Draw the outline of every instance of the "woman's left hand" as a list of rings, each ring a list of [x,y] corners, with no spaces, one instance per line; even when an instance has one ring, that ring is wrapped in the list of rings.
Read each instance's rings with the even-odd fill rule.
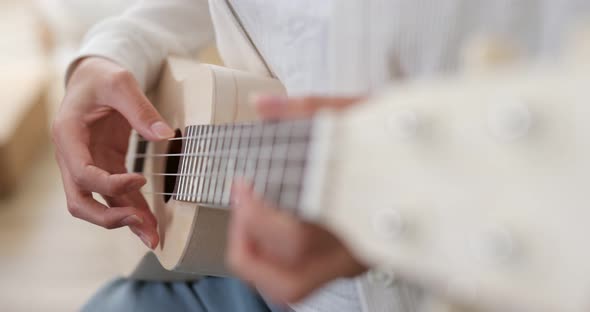
[[[342,277],[351,277],[364,272],[367,268],[355,259],[346,247],[331,233],[322,227],[302,221],[267,202],[253,193],[252,189],[246,181],[237,181],[232,192],[233,207],[229,236],[228,256],[227,260],[230,267],[239,277],[251,283],[268,298],[279,303],[296,302],[331,280]],[[343,108],[357,102],[359,98],[321,98],[287,99],[272,97],[260,97],[255,104],[260,116],[269,119],[282,119],[307,116],[311,115],[321,108],[329,107],[335,109]]]

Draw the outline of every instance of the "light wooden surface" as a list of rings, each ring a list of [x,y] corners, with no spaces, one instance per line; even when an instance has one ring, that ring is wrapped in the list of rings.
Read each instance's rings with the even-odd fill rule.
[[[163,117],[174,128],[184,132],[187,125],[213,124],[253,120],[256,116],[248,103],[250,95],[264,91],[279,94],[285,94],[284,87],[276,80],[269,78],[214,65],[202,64],[189,59],[169,58],[162,72],[162,77],[154,93],[154,103]],[[152,158],[146,157],[144,171],[149,183],[142,189],[155,195],[146,197],[158,220],[160,239],[160,244],[154,251],[162,264],[166,269],[210,275],[227,275],[223,257],[225,248],[228,211],[198,206],[194,203],[172,199],[166,203],[158,192],[165,192],[163,177],[155,175],[165,172],[166,160],[162,158]],[[148,146],[147,154],[162,154],[171,153],[167,142],[159,142]],[[189,159],[185,158],[181,161],[191,164],[198,175],[201,166],[205,173],[208,159]],[[198,134],[182,132],[183,136],[193,137]],[[189,190],[195,186],[190,180],[186,185]],[[175,191],[183,193],[184,183]],[[187,146],[195,148],[194,142],[189,142]],[[212,162],[213,171],[218,162]]]

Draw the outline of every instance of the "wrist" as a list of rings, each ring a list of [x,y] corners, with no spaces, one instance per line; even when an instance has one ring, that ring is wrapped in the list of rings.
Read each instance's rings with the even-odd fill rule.
[[[78,59],[71,64],[69,69],[69,73],[66,77],[66,88],[69,86],[71,81],[76,81],[82,79],[86,77],[94,77],[98,76],[107,75],[110,73],[121,72],[128,72],[125,68],[114,62],[108,59],[98,56],[89,56]]]

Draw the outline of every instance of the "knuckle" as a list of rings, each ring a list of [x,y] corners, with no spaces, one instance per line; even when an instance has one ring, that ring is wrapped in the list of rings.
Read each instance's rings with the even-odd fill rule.
[[[118,224],[117,220],[110,218],[106,215],[106,214],[102,216],[102,225],[104,228],[109,230],[114,229],[119,227]]]
[[[76,203],[68,202],[67,207],[68,211],[72,216],[76,218],[80,218],[81,216],[81,207],[80,205]]]
[[[114,186],[110,183],[109,183],[104,186],[104,189],[101,195],[107,196],[111,196],[110,197],[118,195],[116,187]]]
[[[103,195],[111,196],[115,196],[120,194],[123,193],[123,189],[121,184],[116,180],[112,178],[109,176],[106,181],[107,182],[105,186],[105,194]]]
[[[151,103],[138,100],[133,102],[134,108],[134,114],[141,120],[150,124],[155,121],[159,119],[158,114],[157,114],[155,109],[152,105]]]
[[[128,71],[123,69],[119,70],[117,70],[111,73],[109,77],[108,81],[111,87],[116,90],[118,89],[122,89],[129,85],[129,84],[133,83],[134,79],[133,75]]]
[[[82,186],[85,182],[85,178],[84,173],[78,170],[75,170],[77,171],[71,172],[72,180],[74,183],[74,184],[78,186]]]
[[[153,112],[151,108],[147,105],[143,105],[139,102],[137,106],[136,104],[135,113],[139,119],[150,124],[158,119],[157,117]]]
[[[294,302],[299,301],[303,297],[305,293],[304,284],[300,279],[296,278],[292,278],[285,281],[285,286],[283,290],[282,297],[281,301],[286,302]]]

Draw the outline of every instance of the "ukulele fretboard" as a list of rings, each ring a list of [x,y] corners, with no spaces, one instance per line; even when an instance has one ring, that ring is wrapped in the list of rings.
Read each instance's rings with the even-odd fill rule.
[[[192,202],[226,208],[230,203],[231,186],[234,178],[240,177],[252,182],[256,193],[285,209],[296,209],[299,204],[304,169],[306,165],[312,125],[312,120],[303,119],[301,120],[242,124],[204,125],[188,126],[185,130],[177,182],[174,193],[174,200]]]

